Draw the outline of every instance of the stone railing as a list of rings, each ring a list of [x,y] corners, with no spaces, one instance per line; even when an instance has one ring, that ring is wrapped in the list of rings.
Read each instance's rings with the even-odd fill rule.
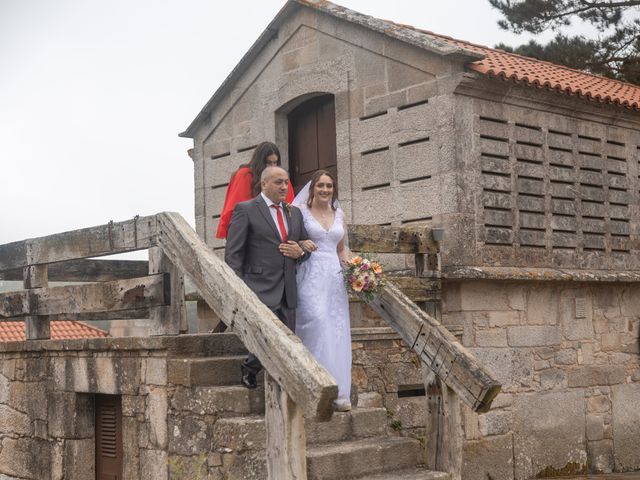
[[[155,334],[179,334],[185,324],[184,293],[184,274],[188,275],[204,300],[258,358],[265,367],[265,411],[267,438],[267,468],[271,479],[306,479],[304,415],[324,422],[332,417],[332,403],[337,396],[337,385],[325,369],[315,360],[297,337],[289,331],[226,264],[217,257],[179,214],[166,213],[38,238],[0,245],[0,278],[15,279],[21,271],[23,275],[24,290],[0,294],[0,319],[25,318],[28,340],[41,340],[50,338],[50,321],[56,318],[103,317],[117,312],[117,318],[140,318],[148,308]],[[137,263],[128,268],[121,264],[82,259],[133,251],[151,249],[147,275],[139,276],[142,264]],[[57,280],[68,280],[74,276],[97,283],[48,287],[49,264],[55,264],[51,270]],[[94,275],[76,273],[84,266],[97,268]],[[134,278],[114,280],[119,272]],[[59,262],[70,262],[67,270]]]
[[[429,468],[450,473],[452,480],[461,479],[462,445],[462,430],[460,420],[460,399],[477,413],[488,411],[501,386],[490,371],[485,368],[436,318],[440,315],[441,266],[440,257],[440,243],[443,232],[422,227],[392,227],[349,225],[349,240],[351,251],[358,252],[401,254],[414,254],[415,268],[410,276],[389,277],[389,281],[379,296],[367,302],[382,318],[388,322],[417,355],[421,362],[428,404],[428,417],[425,421],[426,429],[426,460]],[[416,303],[423,303],[423,310]]]

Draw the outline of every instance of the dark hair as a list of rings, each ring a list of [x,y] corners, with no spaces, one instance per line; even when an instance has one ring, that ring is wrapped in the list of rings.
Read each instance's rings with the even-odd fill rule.
[[[276,164],[281,167],[281,156],[278,148],[273,142],[263,142],[256,146],[249,163],[241,165],[240,168],[247,167],[251,170],[253,177],[251,184],[252,195],[255,196],[261,192],[260,179],[263,171],[266,167],[266,158],[271,155],[276,155],[278,159]]]
[[[309,191],[309,197],[307,201],[307,207],[311,208],[314,195],[314,190],[317,183],[321,176],[326,175],[332,180],[333,184],[333,192],[331,202],[331,208],[336,211],[335,203],[338,198],[338,192],[337,183],[334,175],[329,172],[325,170],[317,170],[314,174],[310,182]]]

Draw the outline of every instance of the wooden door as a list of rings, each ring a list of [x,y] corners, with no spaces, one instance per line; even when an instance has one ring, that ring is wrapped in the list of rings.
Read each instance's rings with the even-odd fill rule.
[[[122,423],[121,396],[117,395],[95,395],[95,452],[96,480],[121,480],[123,468]]]
[[[291,180],[296,193],[310,180],[314,172],[320,169],[327,170],[337,177],[336,133],[335,126],[335,111],[333,95],[325,95],[320,97],[316,97],[300,105],[288,115],[289,137],[289,160]]]

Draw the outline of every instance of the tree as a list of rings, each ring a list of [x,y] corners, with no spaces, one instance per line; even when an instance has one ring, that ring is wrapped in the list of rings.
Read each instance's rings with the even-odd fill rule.
[[[495,47],[498,48],[583,70],[640,85],[640,12],[640,0],[617,1],[613,0],[489,0],[490,4],[505,16],[498,23],[501,28],[518,33],[526,32],[539,33],[547,29],[551,29],[559,32],[554,39],[544,46],[534,40],[515,49],[502,44]],[[581,36],[566,36],[561,33],[562,28],[568,26],[575,17],[593,25],[599,32],[599,40],[591,40]]]

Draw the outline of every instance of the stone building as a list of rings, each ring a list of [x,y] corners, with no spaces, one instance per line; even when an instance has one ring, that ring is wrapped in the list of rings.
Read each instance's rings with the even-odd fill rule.
[[[296,188],[305,183],[309,173],[321,167],[337,170],[341,203],[352,223],[398,226],[419,223],[444,228],[442,321],[502,380],[503,389],[490,412],[479,416],[464,410],[464,479],[500,479],[592,471],[627,471],[640,469],[640,408],[639,314],[640,298],[639,222],[640,218],[640,88],[360,14],[326,1],[288,1],[182,135],[193,139],[197,231],[216,251],[225,247],[213,237],[230,175],[241,164],[247,162],[255,145],[264,139],[277,142]],[[355,353],[354,377],[363,391],[375,389],[358,363],[362,358]],[[381,326],[357,313],[356,326]],[[409,407],[399,410],[406,427],[413,422]],[[388,392],[380,392],[388,407],[391,397]]]

